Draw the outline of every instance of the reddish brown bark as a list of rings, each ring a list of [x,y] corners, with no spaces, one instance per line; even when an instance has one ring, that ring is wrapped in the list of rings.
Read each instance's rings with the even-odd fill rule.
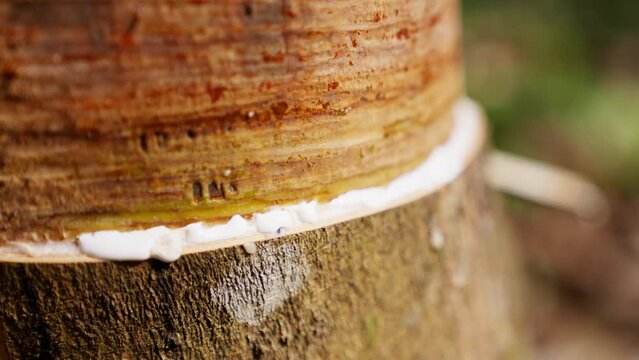
[[[64,2],[54,1],[0,3],[0,197],[0,240],[57,238],[90,229],[144,227],[224,218],[234,213],[249,213],[275,203],[314,197],[329,198],[348,189],[383,183],[417,164],[448,134],[451,104],[461,93],[457,2],[452,0],[388,0],[364,5],[359,1],[194,1],[161,2],[113,1]]]

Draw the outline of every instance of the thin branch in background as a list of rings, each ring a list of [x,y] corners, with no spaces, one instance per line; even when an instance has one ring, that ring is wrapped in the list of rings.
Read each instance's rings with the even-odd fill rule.
[[[537,203],[571,212],[581,218],[598,222],[603,222],[608,218],[610,211],[609,203],[600,189],[580,174],[549,164],[500,151],[494,150],[487,157],[485,168],[485,175],[490,185],[499,191]]]

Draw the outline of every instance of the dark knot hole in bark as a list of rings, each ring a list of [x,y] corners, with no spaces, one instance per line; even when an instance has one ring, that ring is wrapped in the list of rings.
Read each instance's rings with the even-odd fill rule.
[[[147,135],[145,134],[141,134],[139,138],[140,143],[140,147],[144,152],[148,152],[148,142]]]
[[[201,201],[203,197],[203,189],[202,184],[198,181],[192,183],[192,192],[193,200],[197,202]]]
[[[253,13],[253,8],[251,4],[249,3],[243,3],[244,11],[245,16],[250,17],[252,17]]]
[[[209,198],[211,199],[220,198],[223,196],[221,188],[217,182],[215,181],[211,181],[208,186],[209,194]]]
[[[156,131],[158,132],[155,132],[156,143],[158,148],[160,149],[164,149],[167,147],[168,141],[168,137],[167,133],[160,131]]]
[[[223,185],[222,191],[225,198],[231,198],[235,197],[238,193],[239,192],[238,185],[236,181],[230,181],[232,182]]]

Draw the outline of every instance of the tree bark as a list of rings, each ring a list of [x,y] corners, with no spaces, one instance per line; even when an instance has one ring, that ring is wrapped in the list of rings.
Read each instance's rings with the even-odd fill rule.
[[[420,163],[434,147],[445,140],[450,129],[452,105],[463,93],[458,8],[457,0],[383,0],[364,5],[359,0],[339,1],[274,0],[246,1],[68,1],[47,0],[34,2],[0,2],[0,243],[15,240],[57,240],[88,231],[186,224],[197,221],[217,222],[238,213],[247,214],[278,204],[316,198],[327,200],[347,190],[383,184]]]
[[[519,288],[517,253],[504,238],[490,192],[485,188],[478,159],[463,175],[447,187],[423,199],[370,216],[258,244],[256,253],[250,254],[238,247],[187,255],[170,264],[156,262],[120,263],[113,262],[64,264],[0,263],[0,322],[7,353],[14,358],[52,357],[63,358],[344,358],[511,359],[521,354],[518,324]]]
[[[383,184],[421,163],[435,146],[445,141],[450,130],[452,105],[463,92],[457,0],[310,1],[298,0],[222,1],[42,1],[0,3],[0,246],[13,241],[39,242],[74,238],[79,233],[103,229],[125,229],[183,225],[197,221],[213,222],[304,199],[329,200],[348,190]],[[498,217],[482,180],[480,158],[450,185],[422,199],[380,213],[257,244],[255,254],[238,247],[188,254],[169,264],[153,262],[0,263],[0,356],[15,358],[351,358],[510,359],[520,354],[517,323],[518,287],[517,254],[503,238]]]

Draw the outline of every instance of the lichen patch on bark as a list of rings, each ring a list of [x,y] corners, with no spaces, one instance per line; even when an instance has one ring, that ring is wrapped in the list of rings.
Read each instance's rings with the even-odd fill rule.
[[[279,245],[272,245],[266,241],[258,247],[270,247],[272,251],[258,251],[247,258],[242,259],[236,270],[228,273],[218,286],[211,288],[211,297],[213,302],[222,306],[237,322],[257,326],[285,301],[299,292],[303,286],[309,271],[309,266],[302,252],[295,243],[287,243]],[[257,288],[261,290],[257,292],[252,290]]]

